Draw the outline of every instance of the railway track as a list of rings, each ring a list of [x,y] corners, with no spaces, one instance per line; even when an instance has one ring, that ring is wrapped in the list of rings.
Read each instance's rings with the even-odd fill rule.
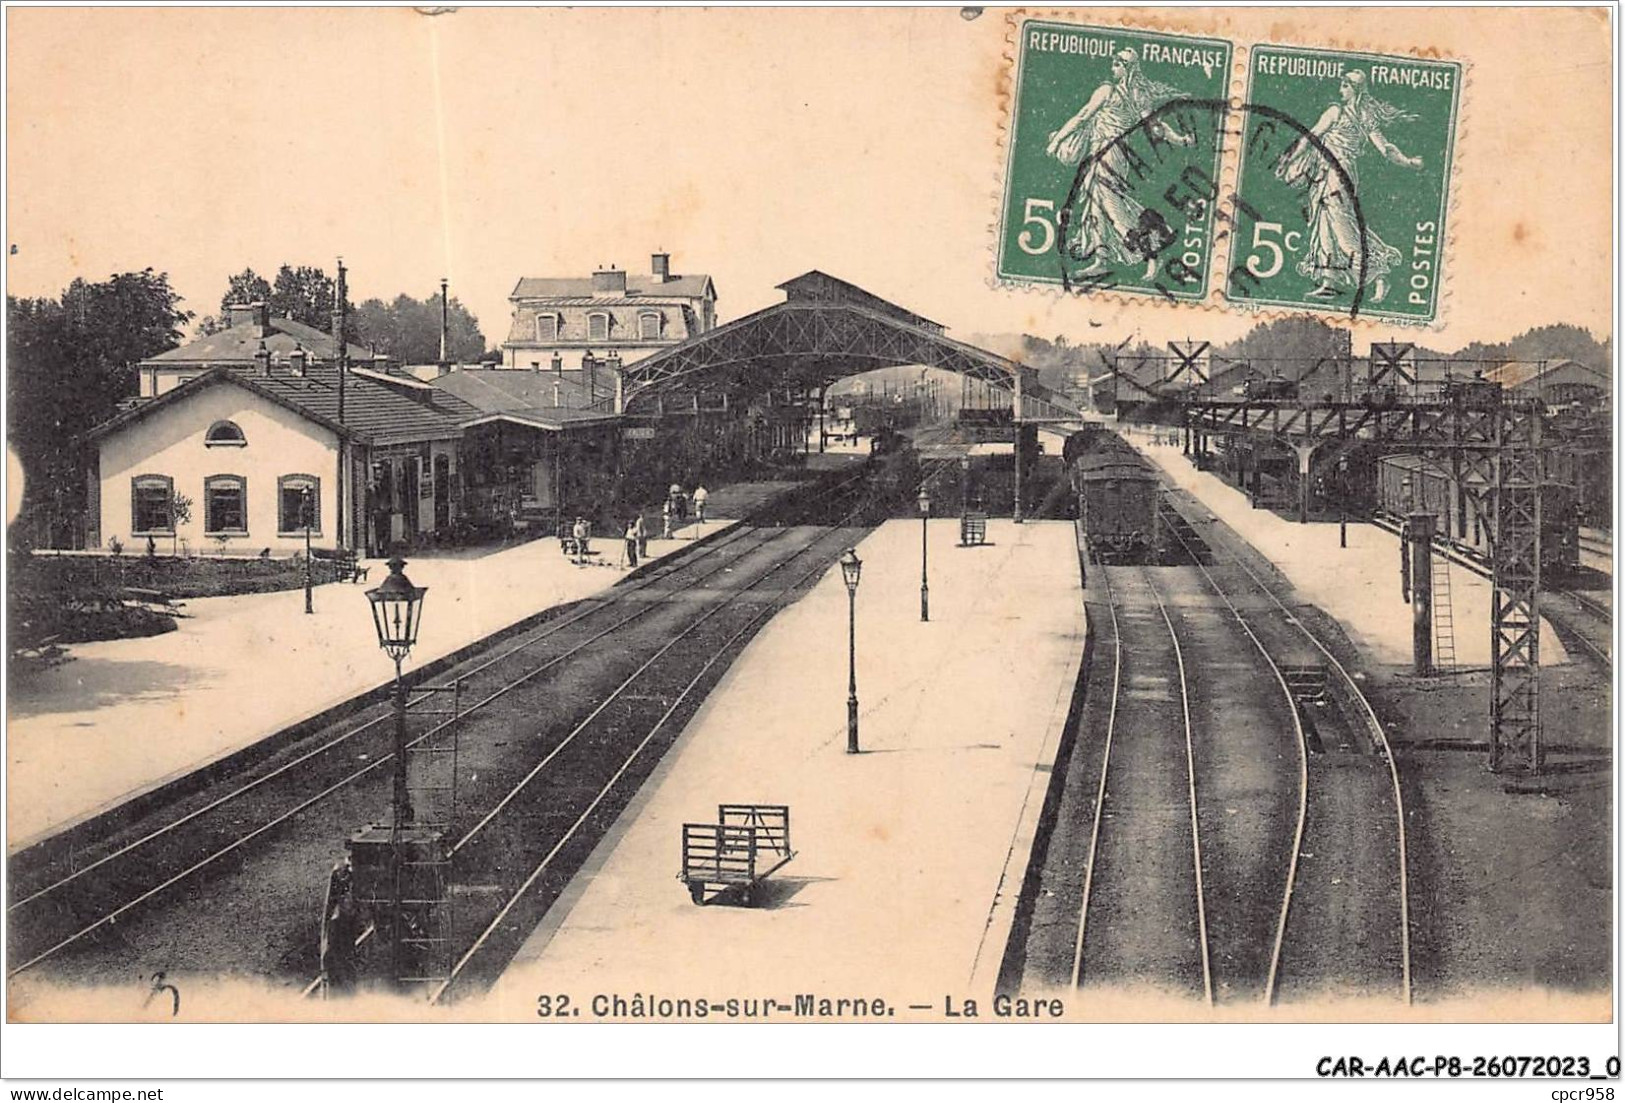
[[[94,845],[31,863],[21,854],[11,860],[12,900],[8,908],[11,976],[82,949],[93,959],[95,942],[123,942],[138,913],[199,892],[216,876],[230,877],[233,870],[319,812],[354,826],[378,814],[358,792],[380,788],[387,777],[392,735],[390,710],[379,708],[293,746],[249,769]],[[569,662],[613,634],[648,620],[681,623],[707,585],[738,583],[727,577],[766,556],[770,573],[782,565],[771,546],[794,538],[795,529],[755,529],[743,526],[719,539],[703,553],[656,570],[634,584],[592,600],[452,672],[470,702],[460,723],[513,720],[501,712],[536,713],[518,702],[544,674],[551,681],[568,674]],[[446,723],[423,706],[440,695],[426,691],[410,697],[410,739],[414,744],[441,734]],[[848,479],[830,493],[837,499],[850,499],[861,480]],[[476,769],[485,764],[477,752],[466,760]]]
[[[476,900],[455,917],[461,951],[448,977],[429,991],[429,1002],[442,1002],[464,992],[476,991],[498,975],[587,855],[605,829],[658,758],[647,751],[668,744],[740,647],[785,603],[825,573],[836,554],[855,543],[856,531],[838,527],[819,534],[708,611],[638,667],[456,842],[452,851],[459,879],[512,881],[513,870],[528,870],[516,886],[483,904]],[[536,783],[551,769],[576,779],[566,793]]]
[[[1215,554],[1176,510],[1166,518],[1183,560],[1176,566],[1092,565],[1088,603],[1094,640],[1082,715],[1054,800],[1041,870],[1024,903],[1028,910],[1020,964],[1023,986],[1169,992],[1213,1005],[1242,1006],[1334,995],[1410,995],[1408,893],[1396,768],[1369,704],[1329,650],[1244,562]]]
[[[1273,1004],[1284,989],[1303,994],[1376,994],[1395,990],[1405,1005],[1412,1001],[1408,865],[1403,793],[1391,746],[1368,698],[1331,649],[1240,555],[1209,565],[1193,553],[1193,525],[1175,506],[1178,522],[1169,528],[1269,666],[1293,711],[1301,742],[1299,811],[1264,999]],[[1305,645],[1319,662],[1305,662]]]
[[[1098,984],[1161,986],[1171,981],[1181,990],[1199,994],[1211,1007],[1214,997],[1207,926],[1188,681],[1178,634],[1145,568],[1122,571],[1114,588],[1108,568],[1097,566],[1104,581],[1110,631],[1111,697],[1103,739],[1071,967],[1071,985]],[[1159,922],[1137,922],[1154,914]]]
[[[1582,651],[1608,671],[1612,671],[1612,615],[1610,607],[1581,591],[1569,589],[1555,589],[1542,594],[1542,613],[1562,630],[1565,642],[1578,643]]]

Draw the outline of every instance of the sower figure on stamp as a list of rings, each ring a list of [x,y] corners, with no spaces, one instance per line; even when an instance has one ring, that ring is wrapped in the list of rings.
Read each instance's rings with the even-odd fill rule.
[[[1106,271],[1110,265],[1145,265],[1144,279],[1154,278],[1158,259],[1136,244],[1146,207],[1125,192],[1136,174],[1121,138],[1161,106],[1185,93],[1144,76],[1137,51],[1126,48],[1113,55],[1111,80],[1099,86],[1082,109],[1050,136],[1045,150],[1066,165],[1088,164],[1065,234],[1065,255],[1086,265],[1076,275],[1091,275]],[[1180,146],[1195,146],[1195,137],[1180,132],[1163,119],[1148,125],[1158,138]]]
[[[1368,141],[1390,162],[1407,168],[1421,169],[1422,158],[1408,156],[1391,143],[1379,128],[1397,121],[1413,121],[1416,117],[1369,95],[1366,74],[1357,70],[1346,73],[1339,86],[1340,103],[1329,106],[1310,132],[1325,146],[1326,154],[1305,138],[1300,138],[1284,152],[1274,171],[1279,179],[1307,190],[1309,203],[1309,237],[1305,256],[1297,262],[1298,273],[1316,280],[1318,286],[1306,293],[1313,298],[1330,298],[1361,283],[1362,230],[1354,211],[1358,190],[1358,161]],[[1373,302],[1382,302],[1388,291],[1387,275],[1402,262],[1400,251],[1382,240],[1368,224],[1364,230],[1364,284],[1373,286]],[[1347,179],[1328,159],[1328,155],[1342,167]]]

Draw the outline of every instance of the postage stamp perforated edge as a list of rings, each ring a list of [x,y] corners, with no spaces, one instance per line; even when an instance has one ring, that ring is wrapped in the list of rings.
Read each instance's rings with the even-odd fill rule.
[[[1238,72],[1241,103],[1253,103],[1255,76],[1253,61],[1259,49],[1275,49],[1386,61],[1411,60],[1428,65],[1454,65],[1456,75],[1445,147],[1439,220],[1441,224],[1433,271],[1433,312],[1429,317],[1385,310],[1373,303],[1363,303],[1355,314],[1341,305],[1319,306],[1288,299],[1230,296],[1230,280],[1235,264],[1236,235],[1226,235],[1228,252],[1213,290],[1227,308],[1273,316],[1296,313],[1341,319],[1379,328],[1397,326],[1413,329],[1438,328],[1445,320],[1459,189],[1461,136],[1472,66],[1468,61],[1437,50],[1427,52],[1358,47],[1349,44],[1313,45],[1271,39],[1247,44],[1245,69]],[[1236,152],[1223,194],[1238,197],[1249,161],[1244,136],[1235,144]]]
[[[1209,41],[1230,51],[1229,71],[1224,80],[1225,97],[1235,105],[1237,75],[1241,70],[1240,47],[1233,39],[1224,37],[1212,19],[1166,18],[1158,14],[1115,16],[1109,12],[1089,12],[1087,21],[1078,19],[1079,11],[1012,9],[1006,13],[1003,54],[998,88],[997,153],[990,197],[992,212],[988,227],[989,286],[1003,290],[1069,298],[1086,296],[1065,286],[1062,280],[1006,274],[1001,253],[1006,223],[1020,88],[1022,27],[1029,22],[1053,22],[1086,30],[1172,36]],[[1087,290],[1087,297],[1125,304],[1224,309],[1214,298],[1219,227],[1211,212],[1206,223],[1210,241],[1200,296],[1172,298],[1151,289],[1098,287]],[[1232,128],[1227,124],[1215,161],[1214,181],[1220,181],[1233,159],[1228,153]]]
[[[1002,59],[997,96],[997,133],[987,232],[987,286],[1007,292],[1042,295],[1047,298],[1105,299],[1120,305],[1246,314],[1266,321],[1302,315],[1334,319],[1369,330],[1399,327],[1415,332],[1440,328],[1450,316],[1454,248],[1460,232],[1458,212],[1462,179],[1470,162],[1473,68],[1471,60],[1441,48],[1394,45],[1386,42],[1354,41],[1333,36],[1311,43],[1270,36],[1236,39],[1219,13],[1190,19],[1193,9],[1184,9],[1173,19],[1158,13],[1125,15],[1107,11],[1089,11],[1087,24],[1079,20],[1079,10],[1014,8],[1005,13]],[[1225,39],[1232,45],[1232,68],[1228,91],[1232,110],[1227,120],[1220,160],[1219,186],[1221,198],[1233,198],[1240,181],[1243,107],[1254,48],[1269,46],[1456,63],[1459,75],[1439,255],[1444,259],[1436,273],[1437,293],[1432,319],[1347,313],[1294,305],[1231,301],[1223,292],[1235,245],[1228,227],[1215,223],[1205,295],[1199,300],[1173,300],[1160,295],[1101,288],[1078,291],[1056,282],[1003,276],[1000,254],[1018,90],[1021,26],[1031,20],[1071,23],[1080,26]]]

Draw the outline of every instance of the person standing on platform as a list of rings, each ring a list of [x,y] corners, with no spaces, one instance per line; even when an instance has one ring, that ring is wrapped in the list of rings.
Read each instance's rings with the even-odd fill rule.
[[[647,559],[647,547],[648,537],[646,525],[640,512],[634,520],[638,556],[642,559]]]
[[[350,860],[347,856],[331,869],[320,933],[319,955],[323,984],[327,993],[344,993],[353,990],[357,980],[356,941],[361,931],[361,922],[353,887],[353,871]]]
[[[575,546],[577,564],[585,563],[588,552],[588,529],[585,519],[578,516],[573,526],[572,533]]]
[[[668,540],[672,539],[673,505],[673,500],[669,497],[663,504],[662,511],[663,530],[662,539]]]
[[[693,497],[695,516],[697,522],[703,524],[705,517],[705,510],[709,492],[701,485],[696,488]]]
[[[639,563],[638,554],[638,524],[636,520],[628,523],[624,531],[625,557],[630,568],[636,569]]]

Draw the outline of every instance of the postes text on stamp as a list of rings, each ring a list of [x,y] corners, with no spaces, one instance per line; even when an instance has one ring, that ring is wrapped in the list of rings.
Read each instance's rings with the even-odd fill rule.
[[[1021,25],[996,267],[1000,280],[1028,284],[1052,284],[1083,292],[1108,291],[1198,302],[1207,294],[1228,79],[1233,49],[1228,41],[1139,30],[1028,20]]]
[[[1241,159],[1233,213],[1235,238],[1224,293],[1231,302],[1330,311],[1426,324],[1437,319],[1445,248],[1450,176],[1463,67],[1457,62],[1261,44],[1250,49]]]

